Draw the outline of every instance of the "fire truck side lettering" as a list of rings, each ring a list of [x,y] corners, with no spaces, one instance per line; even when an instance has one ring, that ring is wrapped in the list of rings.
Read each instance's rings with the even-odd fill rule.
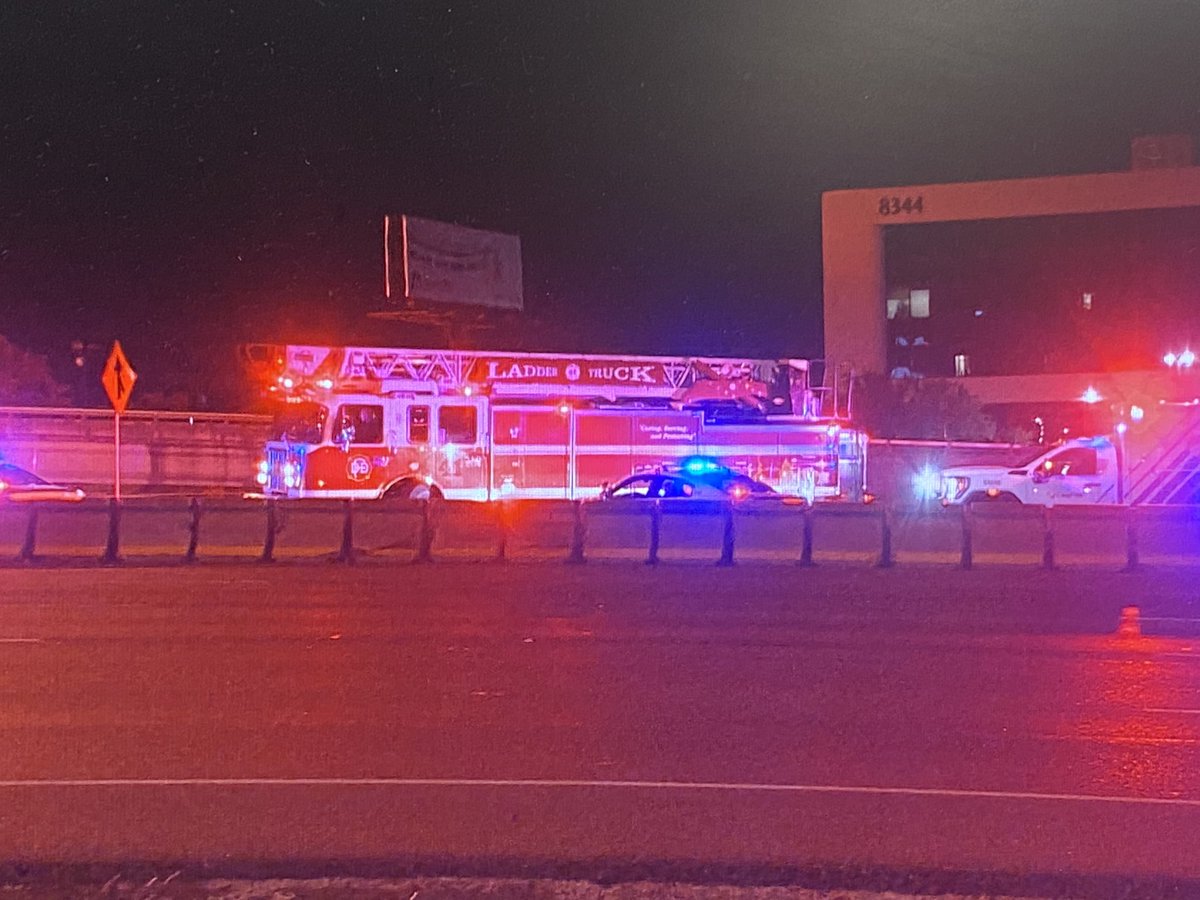
[[[501,369],[500,364],[494,361],[488,361],[488,379],[507,380],[534,378],[559,378],[559,370],[557,366],[548,366],[542,365],[513,363],[508,367]]]
[[[651,374],[651,367],[647,365],[636,365],[632,366],[592,367],[587,370],[590,378],[602,380],[613,380],[621,382],[632,382],[652,384],[656,382]]]

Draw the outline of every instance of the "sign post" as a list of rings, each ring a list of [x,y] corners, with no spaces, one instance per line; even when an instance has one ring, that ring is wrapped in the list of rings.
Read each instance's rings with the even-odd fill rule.
[[[113,347],[102,372],[100,380],[114,409],[114,499],[119,502],[121,494],[120,487],[121,472],[120,467],[120,418],[127,406],[137,375],[125,356],[118,340],[114,342]]]

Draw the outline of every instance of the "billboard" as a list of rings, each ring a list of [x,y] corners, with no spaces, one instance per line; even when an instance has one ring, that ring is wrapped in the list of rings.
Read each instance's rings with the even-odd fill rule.
[[[517,236],[481,230],[406,215],[385,224],[389,235],[387,242],[388,296],[394,300],[476,305],[494,308],[520,310],[524,307],[520,241]]]

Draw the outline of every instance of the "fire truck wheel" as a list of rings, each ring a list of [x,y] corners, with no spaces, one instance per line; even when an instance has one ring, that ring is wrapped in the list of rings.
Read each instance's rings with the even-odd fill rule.
[[[429,485],[419,481],[405,481],[393,485],[384,493],[384,499],[393,499],[418,501],[427,500],[440,500],[444,498],[440,489],[435,485]]]
[[[417,483],[409,492],[408,499],[419,501],[428,500],[439,500],[443,499],[442,491],[435,485],[427,485],[422,483]]]

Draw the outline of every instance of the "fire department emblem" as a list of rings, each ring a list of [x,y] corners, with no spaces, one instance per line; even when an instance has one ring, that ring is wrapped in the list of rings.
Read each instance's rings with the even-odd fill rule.
[[[571,363],[566,366],[565,373],[567,379],[572,382],[578,381],[581,375],[581,369],[577,364]]]
[[[347,472],[349,477],[352,481],[359,482],[367,480],[371,474],[372,468],[370,460],[363,456],[354,456],[349,459],[347,466]]]

